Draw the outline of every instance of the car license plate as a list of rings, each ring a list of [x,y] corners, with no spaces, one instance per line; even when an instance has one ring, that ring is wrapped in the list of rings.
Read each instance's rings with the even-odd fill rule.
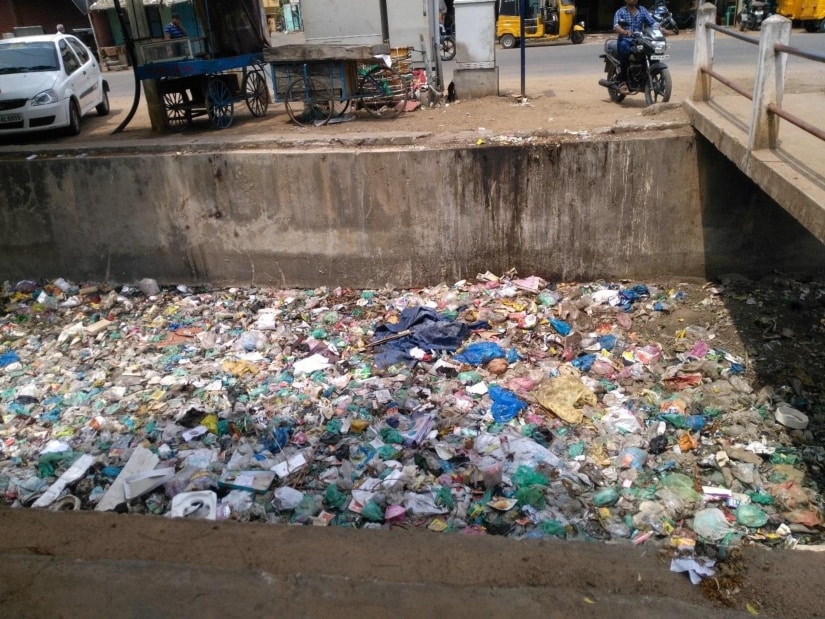
[[[652,55],[650,56],[651,60],[664,60],[669,59],[669,55],[667,54],[664,54],[660,55]]]
[[[0,116],[0,124],[18,122],[20,122],[22,119],[21,115],[17,114],[5,114]]]

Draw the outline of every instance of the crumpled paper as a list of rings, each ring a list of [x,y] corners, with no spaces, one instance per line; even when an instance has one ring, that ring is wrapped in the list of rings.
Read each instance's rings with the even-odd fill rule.
[[[674,557],[671,563],[671,571],[679,573],[683,572],[687,572],[692,584],[697,585],[706,577],[715,575],[713,567],[715,563],[712,559],[705,557]]]

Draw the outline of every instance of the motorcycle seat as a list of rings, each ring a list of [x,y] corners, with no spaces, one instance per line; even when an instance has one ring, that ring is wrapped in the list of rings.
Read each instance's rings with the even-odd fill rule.
[[[614,57],[618,55],[618,51],[617,44],[618,43],[617,39],[609,39],[605,41],[605,53],[615,56]]]

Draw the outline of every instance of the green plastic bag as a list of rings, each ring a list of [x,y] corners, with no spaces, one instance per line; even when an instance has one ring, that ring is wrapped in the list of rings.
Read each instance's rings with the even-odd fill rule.
[[[363,508],[361,514],[364,519],[370,522],[380,522],[384,520],[384,512],[380,506],[373,501],[369,501]]]
[[[762,509],[755,505],[751,504],[742,504],[734,512],[738,523],[750,528],[758,528],[764,526],[768,521],[768,516]]]
[[[525,465],[520,465],[517,469],[512,478],[513,484],[517,487],[523,487],[535,485],[547,486],[548,480],[538,472]]]
[[[609,506],[615,504],[619,499],[619,494],[615,488],[611,487],[607,487],[596,492],[593,497],[593,504],[597,507]]]
[[[321,511],[321,506],[318,500],[312,495],[306,493],[294,510],[294,519],[298,521],[315,516]]]
[[[546,505],[546,498],[544,492],[544,486],[535,484],[537,485],[533,485],[520,487],[517,491],[515,496],[518,501],[519,505],[529,505],[538,509],[543,509]]]
[[[324,499],[324,503],[327,508],[335,510],[340,510],[347,504],[348,496],[340,491],[335,484],[331,484],[326,488]]]
[[[446,486],[442,486],[436,491],[435,496],[435,501],[436,505],[443,507],[449,510],[452,510],[454,506],[454,502],[452,494],[450,488]]]
[[[544,534],[551,535],[562,538],[567,538],[567,530],[561,522],[550,519],[552,520],[543,521],[539,526]]]
[[[385,443],[398,444],[403,444],[404,440],[402,436],[398,431],[393,428],[389,427],[385,427],[380,430],[380,434],[382,439]]]

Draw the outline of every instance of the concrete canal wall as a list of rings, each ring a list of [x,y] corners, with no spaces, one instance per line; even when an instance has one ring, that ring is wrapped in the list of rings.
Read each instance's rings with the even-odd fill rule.
[[[29,152],[0,152],[0,280],[30,277],[55,277],[124,283],[150,276],[162,283],[247,284],[306,287],[329,285],[360,287],[427,285],[516,268],[521,275],[535,274],[553,280],[683,277],[703,278],[731,271],[756,276],[775,270],[817,273],[825,266],[825,251],[810,235],[691,128],[546,143],[424,148],[411,145],[297,148],[260,144],[253,148],[194,146],[182,152],[127,145],[81,152],[41,150],[34,159]]]

